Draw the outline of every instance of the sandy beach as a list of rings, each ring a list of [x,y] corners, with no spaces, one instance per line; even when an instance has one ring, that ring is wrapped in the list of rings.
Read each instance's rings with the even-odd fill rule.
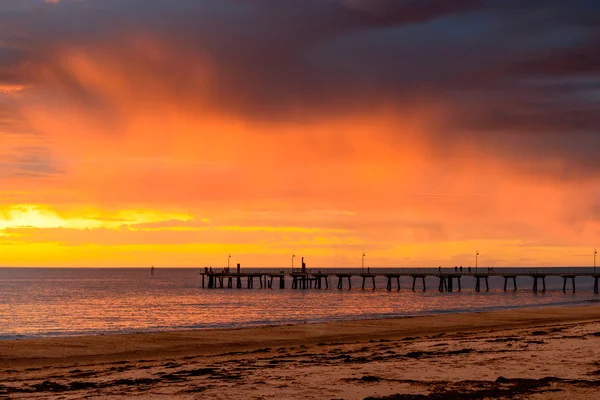
[[[256,398],[404,399],[453,398],[483,399],[493,397],[594,399],[600,386],[600,304],[575,307],[554,307],[462,314],[451,314],[395,319],[338,322],[223,330],[206,330],[160,333],[0,341],[0,398],[121,398],[127,396],[143,398],[219,398],[223,399]]]

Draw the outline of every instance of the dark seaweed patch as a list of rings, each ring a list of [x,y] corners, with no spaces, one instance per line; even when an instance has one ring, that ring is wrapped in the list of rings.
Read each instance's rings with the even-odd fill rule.
[[[562,389],[549,388],[551,383],[558,383],[564,385],[570,385],[582,387],[593,388],[600,387],[600,381],[576,380],[565,380],[554,377],[548,377],[540,379],[509,379],[500,376],[496,381],[432,382],[428,385],[433,389],[427,394],[395,394],[390,396],[378,397],[368,397],[364,400],[423,400],[427,399],[436,400],[480,400],[492,398],[520,398],[520,396],[559,391]]]

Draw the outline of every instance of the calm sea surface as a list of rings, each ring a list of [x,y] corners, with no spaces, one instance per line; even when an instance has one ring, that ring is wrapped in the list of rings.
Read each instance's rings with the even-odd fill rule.
[[[402,291],[385,291],[385,279],[379,277],[377,290],[361,290],[359,278],[353,280],[353,290],[291,290],[291,282],[287,282],[286,289],[202,289],[198,269],[157,269],[152,278],[148,269],[0,269],[0,339],[177,330],[234,327],[356,319],[382,318],[551,305],[570,305],[585,304],[600,297],[592,292],[593,278],[577,278],[577,294],[562,293],[562,278],[547,278],[548,290],[545,294],[532,294],[532,278],[518,278],[519,291],[504,293],[502,278],[490,278],[491,292],[475,293],[473,277],[463,277],[463,292],[438,293],[436,278],[427,278],[428,292],[410,291],[408,278],[402,278]],[[337,282],[332,279],[331,286],[336,287]]]

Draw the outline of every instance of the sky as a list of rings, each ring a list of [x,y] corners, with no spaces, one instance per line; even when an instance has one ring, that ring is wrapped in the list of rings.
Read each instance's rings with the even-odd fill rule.
[[[362,253],[371,267],[475,265],[475,253],[480,252],[479,265],[499,266],[592,265],[594,249],[600,243],[600,3],[594,0],[115,0],[1,0],[0,5],[0,266],[117,267],[121,266],[200,267],[241,263],[243,267],[286,267],[304,257],[308,267],[360,267]]]

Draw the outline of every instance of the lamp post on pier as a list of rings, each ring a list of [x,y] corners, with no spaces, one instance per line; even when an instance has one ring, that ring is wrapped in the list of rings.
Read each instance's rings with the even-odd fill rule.
[[[292,257],[292,274],[294,271],[294,262],[295,254],[293,254]]]
[[[478,267],[478,259],[479,253],[480,252],[476,251],[476,273],[477,275]]]
[[[229,271],[230,265],[230,263],[231,255],[228,255],[228,262],[227,267]]]
[[[594,276],[596,273],[596,259],[597,251],[595,248],[594,253]]]
[[[363,251],[362,256],[362,262],[361,266],[362,264],[361,269],[362,273],[364,274],[364,262],[365,254]]]

